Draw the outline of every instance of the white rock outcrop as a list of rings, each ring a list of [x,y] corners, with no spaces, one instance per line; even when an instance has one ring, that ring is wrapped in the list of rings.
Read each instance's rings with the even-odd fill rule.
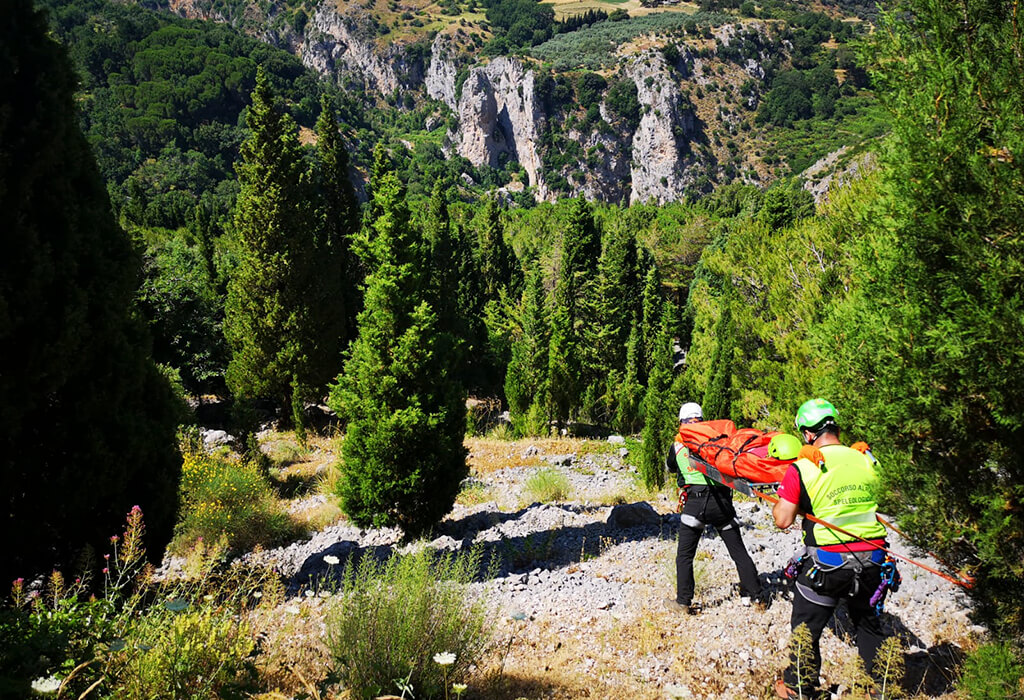
[[[458,107],[456,97],[456,80],[457,70],[451,38],[445,34],[438,34],[433,41],[431,48],[431,56],[424,79],[426,91],[429,97],[443,102],[455,111]]]
[[[543,180],[542,163],[538,148],[540,130],[545,116],[537,102],[534,86],[534,73],[517,60],[500,56],[486,66],[473,68],[463,86],[457,109],[460,127],[450,138],[457,153],[477,166],[485,164],[496,166],[502,153],[520,163],[527,172],[530,185],[536,187],[538,198],[543,199],[547,197],[547,189]]]
[[[706,171],[692,151],[690,142],[696,131],[695,116],[688,100],[684,98],[660,51],[649,51],[628,60],[625,73],[635,82],[643,115],[633,136],[630,203],[653,201],[660,204],[679,199],[687,188],[693,185],[700,174]]]
[[[301,56],[303,64],[326,76],[351,75],[361,80],[366,88],[382,95],[390,95],[401,89],[419,85],[423,81],[422,68],[418,61],[409,61],[405,47],[399,44],[388,44],[385,49],[378,47],[372,35],[361,26],[357,18],[341,15],[331,3],[319,4],[306,26],[305,39],[301,48]]]

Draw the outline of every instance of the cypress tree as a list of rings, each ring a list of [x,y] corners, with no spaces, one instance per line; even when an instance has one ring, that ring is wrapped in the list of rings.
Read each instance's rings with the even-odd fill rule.
[[[315,260],[320,271],[316,281],[317,296],[313,307],[318,316],[319,333],[326,338],[338,338],[338,343],[328,343],[325,371],[331,378],[337,369],[339,346],[346,344],[354,330],[359,302],[359,285],[361,281],[357,266],[350,264],[352,240],[359,227],[359,205],[349,174],[349,159],[334,111],[324,96],[321,102],[321,112],[316,125],[317,139],[317,160],[316,177],[319,205]]]
[[[225,331],[232,353],[226,376],[229,388],[239,398],[269,397],[291,414],[301,428],[301,399],[323,388],[337,368],[343,339],[344,305],[338,294],[341,281],[340,267],[345,245],[338,226],[344,225],[344,211],[332,208],[332,230],[317,225],[311,206],[312,189],[306,172],[294,122],[276,104],[265,74],[260,68],[247,117],[250,135],[242,145],[238,173],[241,188],[235,212],[235,227],[240,251],[238,265],[228,285]]]
[[[531,407],[544,395],[547,381],[549,332],[542,275],[538,266],[534,264],[528,272],[518,315],[519,332],[513,343],[511,357],[505,383],[505,390],[513,423],[519,434],[525,434],[528,415]]]
[[[99,552],[110,546],[105,538],[123,528],[124,516],[135,504],[142,508],[146,525],[149,555],[159,557],[174,525],[181,460],[176,448],[175,430],[180,408],[148,354],[148,339],[132,312],[132,299],[140,278],[140,258],[112,215],[108,195],[80,127],[73,95],[76,85],[75,72],[64,50],[49,38],[46,20],[25,0],[6,3],[0,35],[0,84],[5,106],[0,111],[0,230],[3,234],[3,254],[0,258],[0,352],[5,366],[0,375],[0,515],[5,551],[0,561],[0,581],[47,572],[50,567],[66,567],[86,545]]]
[[[617,388],[618,393],[615,420],[615,426],[617,430],[627,433],[634,433],[638,430],[640,423],[640,412],[644,395],[644,386],[639,382],[642,369],[640,362],[640,347],[638,325],[633,322],[626,347],[626,356],[625,373],[622,381]]]
[[[664,462],[671,439],[672,429],[676,424],[676,401],[671,394],[672,376],[672,361],[670,325],[671,309],[667,303],[661,312],[657,327],[658,331],[653,344],[652,366],[643,403],[644,425],[642,432],[642,444],[639,471],[645,485],[649,490],[660,489],[664,484],[665,475]]]
[[[368,238],[365,306],[359,317],[359,332],[343,371],[332,388],[329,403],[348,424],[343,449],[344,466],[338,488],[343,510],[360,526],[398,525],[410,536],[424,532],[451,510],[462,479],[469,473],[463,441],[465,430],[465,395],[455,373],[455,359],[444,346],[451,341],[439,330],[437,317],[424,298],[429,294],[428,269],[422,265],[424,244],[410,225],[402,186],[394,173],[386,173],[373,183],[373,210],[379,212]]]
[[[731,417],[732,403],[733,351],[736,346],[735,329],[732,320],[731,308],[727,301],[723,301],[724,307],[715,328],[716,347],[712,360],[710,377],[704,395],[702,404],[704,415],[711,419],[727,419]]]
[[[569,418],[579,404],[579,397],[584,389],[584,345],[581,329],[584,323],[583,301],[589,286],[596,283],[597,268],[600,252],[600,237],[587,201],[581,197],[571,202],[562,241],[559,274],[555,290],[555,306],[552,316],[549,362],[549,387],[553,412],[560,423]]]
[[[487,198],[478,231],[478,249],[479,265],[483,294],[488,301],[500,299],[503,291],[513,298],[519,295],[522,289],[523,275],[514,252],[505,240],[504,229],[501,220],[501,210],[494,198]]]
[[[644,382],[653,367],[657,338],[661,326],[663,305],[660,275],[655,265],[651,265],[647,270],[643,290],[639,333],[641,364],[643,371],[642,378]]]

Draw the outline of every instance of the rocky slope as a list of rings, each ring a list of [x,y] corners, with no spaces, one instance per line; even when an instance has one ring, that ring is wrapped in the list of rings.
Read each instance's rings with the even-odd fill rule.
[[[682,617],[662,605],[674,591],[675,540],[679,525],[668,490],[649,503],[638,496],[635,471],[621,448],[567,453],[567,442],[538,444],[477,441],[471,445],[476,469],[466,492],[482,503],[458,505],[430,540],[405,546],[397,530],[362,530],[341,522],[288,546],[251,555],[249,559],[272,564],[289,578],[293,599],[286,604],[293,612],[299,605],[315,617],[319,599],[306,597],[306,588],[332,571],[323,559],[372,552],[378,555],[420,547],[457,551],[476,545],[499,562],[496,572],[475,584],[495,612],[494,640],[506,651],[501,661],[506,674],[540,678],[550,692],[544,697],[762,698],[785,661],[791,596],[781,571],[798,544],[798,533],[777,531],[765,506],[752,500],[736,499],[744,538],[771,599],[764,613],[743,605],[735,592],[736,572],[721,540],[710,531],[701,543],[697,564],[699,615]],[[905,641],[907,672],[904,688],[917,697],[946,697],[962,647],[984,630],[971,626],[967,599],[955,586],[919,569],[902,564],[903,588],[888,601],[883,625]],[[857,654],[846,638],[850,623],[841,613],[822,639],[823,674],[835,697],[844,696],[852,681],[850,664]],[[565,502],[530,503],[527,480],[540,469],[555,469],[566,475],[573,491]],[[896,552],[911,554],[907,544],[894,537]]]

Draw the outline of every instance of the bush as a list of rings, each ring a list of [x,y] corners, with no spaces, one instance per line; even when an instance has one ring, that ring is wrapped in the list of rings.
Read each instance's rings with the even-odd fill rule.
[[[426,549],[409,556],[393,555],[384,563],[368,555],[346,568],[339,594],[326,615],[327,643],[335,664],[334,670],[353,697],[370,698],[395,690],[396,678],[414,686],[416,698],[445,697],[446,684],[464,679],[483,651],[487,642],[487,613],[481,598],[472,597],[467,586],[479,569],[482,558],[478,550],[462,555],[451,554],[437,557]],[[454,663],[443,667],[433,661],[433,656],[445,653],[454,654]]]
[[[990,643],[982,646],[968,656],[964,663],[962,675],[958,685],[972,700],[999,700],[1024,697],[1024,669],[1009,643]]]
[[[572,492],[572,487],[566,475],[555,469],[544,469],[537,472],[526,480],[523,493],[524,499],[530,502],[538,502],[545,503],[555,501],[563,501],[568,499]]]
[[[197,700],[223,696],[218,691],[233,679],[255,646],[246,624],[237,618],[230,609],[207,606],[179,612],[170,611],[163,606],[156,606],[157,614],[149,614],[140,626],[136,648],[145,651],[133,658],[125,670],[125,682],[118,697],[128,700],[148,700],[152,698],[193,698]]]
[[[295,533],[296,526],[283,509],[266,477],[254,460],[236,462],[226,457],[207,454],[198,443],[197,438],[183,440],[182,450],[184,458],[180,490],[181,514],[172,546],[173,550],[179,553],[194,545],[200,539],[210,543],[225,535],[229,549],[237,551],[249,549],[258,544],[266,546],[280,543]]]

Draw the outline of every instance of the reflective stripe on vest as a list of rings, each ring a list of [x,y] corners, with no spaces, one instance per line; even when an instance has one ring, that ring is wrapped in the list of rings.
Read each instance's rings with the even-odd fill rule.
[[[864,454],[843,445],[829,445],[820,448],[825,461],[824,469],[820,469],[808,460],[802,459],[796,461],[815,516],[865,539],[884,538],[887,530],[876,519],[877,504],[873,492],[874,485],[877,480],[872,463]],[[823,546],[853,541],[851,537],[831,530],[815,523],[812,532],[813,542],[805,542],[810,545]]]
[[[677,465],[680,473],[683,477],[684,483],[692,485],[707,485],[709,482],[703,473],[691,467],[689,460],[689,449],[678,442],[674,443],[677,447],[676,457]]]

